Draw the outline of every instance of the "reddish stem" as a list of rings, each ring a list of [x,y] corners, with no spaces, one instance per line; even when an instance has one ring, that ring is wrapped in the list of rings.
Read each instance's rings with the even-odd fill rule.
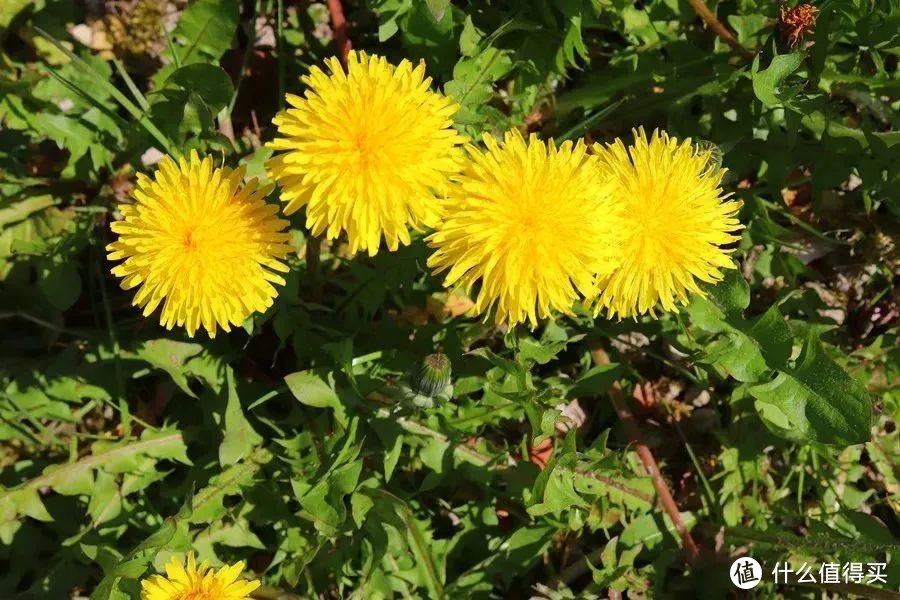
[[[756,53],[744,47],[734,36],[717,18],[713,12],[709,9],[704,0],[689,0],[696,13],[704,20],[708,27],[714,31],[732,50],[746,58],[753,58]]]
[[[650,449],[646,444],[639,427],[620,389],[616,383],[610,390],[610,397],[617,414],[634,446],[636,451],[644,466],[650,475],[661,505],[672,521],[681,538],[683,547],[687,550],[691,562],[697,562],[700,558],[700,552],[690,533],[682,520],[680,511],[660,471],[657,463]]]
[[[339,49],[341,59],[343,63],[346,63],[347,58],[352,47],[351,42],[348,36],[348,28],[347,23],[341,2],[341,0],[327,0],[327,5],[329,10],[334,37]]]

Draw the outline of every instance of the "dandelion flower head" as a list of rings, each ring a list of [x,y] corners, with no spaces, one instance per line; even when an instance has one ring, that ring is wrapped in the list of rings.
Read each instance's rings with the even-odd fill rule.
[[[141,600],[249,600],[251,593],[259,587],[260,582],[240,579],[245,566],[243,561],[217,570],[209,568],[206,562],[197,565],[193,553],[188,553],[186,566],[179,557],[172,557],[165,567],[166,575],[154,575],[142,581]]]
[[[448,271],[443,282],[447,287],[459,285],[467,289],[481,283],[473,311],[485,314],[493,309],[495,322],[511,324],[528,322],[532,327],[555,311],[571,313],[573,303],[592,290],[595,276],[610,272],[615,263],[614,233],[619,220],[607,186],[583,142],[545,143],[533,135],[527,140],[517,132],[508,132],[502,141],[484,134],[485,151],[471,145],[466,147],[470,161],[444,200],[445,218],[428,240],[436,250],[428,263],[437,272]]]
[[[717,167],[709,149],[703,150],[692,144],[690,139],[680,141],[657,130],[648,138],[642,129],[635,131],[635,143],[627,149],[620,139],[606,146],[595,144],[593,150],[599,161],[599,167],[612,186],[612,193],[623,210],[623,227],[619,230],[620,264],[613,273],[599,278],[599,294],[594,306],[596,314],[605,309],[611,317],[635,317],[642,314],[654,315],[659,305],[665,311],[677,311],[677,303],[687,304],[689,293],[703,293],[697,282],[716,283],[723,278],[722,270],[734,267],[727,245],[738,240],[741,225],[736,216],[741,206],[741,202],[733,200],[720,188],[724,170]]]
[[[282,261],[292,250],[286,221],[276,217],[278,207],[263,200],[273,187],[260,187],[254,178],[242,186],[244,169],[214,168],[211,156],[201,159],[194,150],[188,158],[163,158],[153,178],[139,174],[132,204],[120,205],[122,220],[112,223],[111,228],[118,238],[107,246],[109,260],[122,262],[111,270],[113,274],[122,278],[122,289],[138,288],[132,304],[142,307],[145,317],[162,305],[160,323],[167,328],[184,327],[190,337],[201,327],[213,338],[218,328],[229,331],[232,326],[238,326],[253,312],[267,310],[278,292],[273,284],[284,285],[285,281],[279,273],[289,269]]]
[[[306,222],[313,235],[324,234],[331,240],[346,232],[351,254],[361,250],[375,256],[383,238],[391,251],[410,242],[409,226],[415,229],[436,226],[439,212],[436,197],[442,195],[450,176],[460,170],[464,138],[453,127],[452,119],[458,107],[452,100],[430,89],[431,79],[426,77],[424,62],[414,66],[406,59],[395,67],[382,57],[352,51],[348,56],[346,73],[337,57],[326,61],[330,74],[315,66],[303,80],[307,86],[305,97],[286,95],[291,107],[274,117],[279,134],[269,146],[279,152],[268,162],[269,175],[281,185],[287,215],[306,205]]]

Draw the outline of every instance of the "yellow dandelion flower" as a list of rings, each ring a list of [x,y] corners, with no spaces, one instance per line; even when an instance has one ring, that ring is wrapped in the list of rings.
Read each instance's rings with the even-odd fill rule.
[[[595,305],[595,313],[605,308],[611,316],[632,317],[647,313],[655,317],[655,308],[659,305],[666,311],[677,311],[676,302],[687,305],[689,292],[702,293],[697,281],[713,283],[723,279],[721,269],[734,268],[729,250],[722,247],[739,239],[737,233],[742,227],[736,216],[742,203],[729,199],[720,186],[725,171],[716,167],[709,151],[692,146],[690,139],[680,141],[656,130],[649,139],[642,129],[635,131],[635,144],[628,148],[619,140],[605,147],[595,143],[593,150],[599,161],[600,168],[611,183],[614,197],[623,209],[624,226],[620,229],[621,263],[612,274],[599,278],[599,296]]]
[[[305,97],[286,95],[291,107],[274,117],[279,134],[269,147],[283,151],[268,162],[269,175],[282,186],[281,200],[287,202],[286,215],[306,206],[306,224],[313,234],[335,239],[342,231],[347,233],[351,254],[361,250],[376,255],[382,235],[390,251],[410,243],[409,228],[433,227],[439,219],[436,197],[445,189],[448,176],[461,170],[462,151],[457,147],[466,140],[452,128],[452,118],[458,107],[449,99],[430,90],[431,79],[425,76],[425,65],[421,62],[415,67],[405,59],[396,68],[381,57],[350,52],[345,73],[336,57],[327,61],[330,75],[315,66],[303,80],[308,87]]]
[[[249,600],[252,592],[259,587],[260,581],[239,580],[245,566],[242,562],[216,570],[210,568],[206,562],[197,565],[193,553],[188,553],[186,567],[178,557],[172,557],[165,566],[166,576],[154,575],[142,581],[141,600]]]
[[[113,274],[122,278],[122,289],[140,288],[132,301],[147,317],[162,303],[160,323],[168,329],[184,326],[191,337],[201,325],[214,338],[218,326],[228,332],[232,325],[239,326],[253,311],[265,311],[278,293],[272,284],[284,285],[285,280],[275,272],[285,272],[289,269],[281,260],[291,252],[286,221],[275,217],[279,207],[263,201],[273,186],[260,187],[255,178],[242,187],[244,169],[214,168],[210,156],[201,160],[195,151],[177,161],[167,157],[161,161],[153,179],[139,173],[133,204],[119,206],[123,219],[110,225],[119,238],[107,246],[109,260],[123,262],[112,269]]]
[[[483,136],[486,152],[470,145],[466,149],[471,160],[444,200],[444,220],[427,240],[436,250],[427,263],[438,272],[449,270],[444,281],[445,286],[461,285],[468,289],[480,281],[480,288],[473,311],[483,313],[495,308],[495,322],[512,324],[528,321],[532,327],[555,311],[571,313],[573,303],[592,291],[595,277],[611,271],[615,264],[614,232],[618,222],[616,211],[601,173],[583,142],[545,143],[532,135],[527,141],[517,132],[508,132],[501,143],[488,134]]]

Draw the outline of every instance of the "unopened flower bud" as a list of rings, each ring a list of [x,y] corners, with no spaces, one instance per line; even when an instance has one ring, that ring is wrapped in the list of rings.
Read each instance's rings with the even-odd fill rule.
[[[448,357],[443,354],[438,353],[436,354],[430,354],[424,357],[421,366],[411,382],[413,390],[420,395],[432,398],[439,395],[449,386],[451,378],[451,363]]]

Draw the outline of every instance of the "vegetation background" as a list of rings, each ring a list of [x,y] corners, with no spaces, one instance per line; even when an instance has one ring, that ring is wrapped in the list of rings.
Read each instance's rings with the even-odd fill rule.
[[[780,6],[768,0],[455,0],[345,0],[346,25],[333,28],[334,5],[293,0],[3,0],[0,5],[0,452],[0,598],[136,598],[140,578],[158,569],[171,553],[193,550],[214,563],[247,560],[248,574],[264,580],[258,598],[470,598],[723,597],[735,594],[727,568],[737,556],[752,555],[763,564],[766,579],[755,591],[760,597],[891,596],[900,587],[898,454],[897,235],[900,210],[900,4],[895,0],[825,0],[799,42],[779,22]],[[351,257],[339,241],[308,254],[301,213],[291,218],[297,255],[275,307],[229,335],[189,339],[142,317],[110,273],[104,250],[118,203],[128,202],[136,172],[147,172],[166,150],[196,148],[262,178],[273,115],[310,67],[335,54],[346,35],[353,46],[391,58],[424,59],[436,85],[461,103],[456,124],[469,136],[515,128],[548,137],[608,141],[642,124],[717,147],[746,224],[733,276],[678,314],[618,323],[580,314],[510,333],[465,315],[472,300],[427,274],[422,239],[394,253]],[[887,563],[887,583],[773,584],[775,562],[818,568],[823,562]],[[452,363],[453,391],[429,402],[404,403],[424,356],[444,352]]]

